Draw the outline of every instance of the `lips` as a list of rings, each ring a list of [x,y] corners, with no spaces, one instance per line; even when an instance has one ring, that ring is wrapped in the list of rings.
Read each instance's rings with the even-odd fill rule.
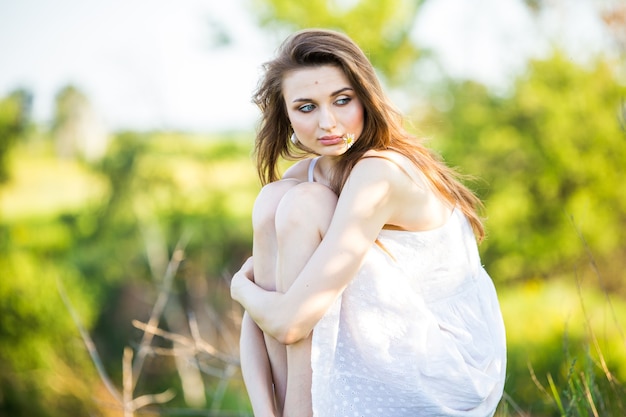
[[[325,136],[318,139],[320,143],[326,146],[337,145],[335,144],[343,143],[343,138],[340,136]]]

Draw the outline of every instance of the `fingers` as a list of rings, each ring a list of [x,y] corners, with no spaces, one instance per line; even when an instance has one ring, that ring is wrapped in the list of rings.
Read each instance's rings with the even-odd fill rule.
[[[230,285],[231,298],[237,301],[239,300],[239,292],[245,284],[245,281],[249,281],[254,282],[253,263],[252,257],[249,257],[244,263],[240,269],[233,276],[231,280]]]

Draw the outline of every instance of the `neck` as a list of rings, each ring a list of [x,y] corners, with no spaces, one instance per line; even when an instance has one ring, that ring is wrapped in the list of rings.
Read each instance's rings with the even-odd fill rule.
[[[315,172],[317,181],[325,185],[330,186],[330,181],[333,175],[334,169],[338,162],[340,157],[336,156],[329,156],[325,155],[319,157],[315,168]]]

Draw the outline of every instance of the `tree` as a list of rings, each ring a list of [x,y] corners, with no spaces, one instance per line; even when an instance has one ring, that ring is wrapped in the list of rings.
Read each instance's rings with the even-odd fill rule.
[[[60,157],[65,158],[79,156],[91,161],[101,158],[106,150],[107,140],[107,135],[88,99],[79,89],[71,85],[67,85],[57,93],[55,100],[55,112],[52,131],[56,141],[57,152]]]
[[[411,79],[412,73],[421,51],[411,40],[410,36],[417,13],[424,0],[352,1],[313,0],[304,2],[297,2],[286,0],[249,0],[261,27],[279,34],[283,36],[285,31],[291,31],[307,27],[333,28],[345,32],[362,47],[374,65],[390,83],[399,84]]]
[[[551,58],[532,62],[527,76],[518,79],[511,97],[501,97],[489,92],[485,87],[471,82],[452,84],[449,88],[454,101],[450,108],[444,111],[433,110],[426,123],[439,126],[437,136],[441,152],[451,164],[462,166],[464,171],[480,176],[489,187],[480,191],[486,202],[487,208],[489,236],[484,246],[485,258],[497,279],[531,278],[558,275],[559,271],[568,271],[579,262],[590,263],[581,249],[586,243],[613,278],[615,285],[620,285],[619,271],[623,269],[623,243],[626,239],[626,196],[621,185],[626,172],[626,137],[621,129],[619,115],[626,90],[619,82],[613,66],[601,59],[588,68],[577,65],[558,52]]]

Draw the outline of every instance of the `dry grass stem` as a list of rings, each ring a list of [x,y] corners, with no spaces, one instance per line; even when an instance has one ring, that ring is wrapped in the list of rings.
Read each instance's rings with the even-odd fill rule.
[[[168,264],[163,280],[160,291],[149,318],[148,323],[148,328],[156,328],[168,300],[173,280],[184,257],[184,249],[189,239],[189,235],[184,235],[178,242]],[[154,333],[144,332],[139,346],[136,360],[133,365],[133,373],[135,377],[133,380],[133,388],[136,386],[140,372],[144,363],[148,348],[152,342]]]
[[[62,300],[63,301],[80,333],[82,339],[101,379],[106,388],[113,397],[119,404],[123,404],[122,396],[112,382],[107,373],[94,343],[89,334],[85,329],[79,317],[67,295],[64,287],[60,279],[57,279],[57,288]]]
[[[191,353],[193,355],[202,353],[223,361],[230,364],[239,365],[239,361],[238,360],[220,352],[217,349],[207,342],[200,338],[199,334],[193,339],[174,333],[163,330],[157,327],[151,327],[149,323],[144,323],[138,320],[133,320],[132,322],[133,326],[147,333],[150,333],[188,348],[184,351]],[[159,352],[170,352],[175,349],[159,349]],[[157,348],[151,348],[146,350],[147,351],[157,351]],[[191,322],[189,327],[193,328],[193,324]],[[183,351],[180,347],[176,351]]]

